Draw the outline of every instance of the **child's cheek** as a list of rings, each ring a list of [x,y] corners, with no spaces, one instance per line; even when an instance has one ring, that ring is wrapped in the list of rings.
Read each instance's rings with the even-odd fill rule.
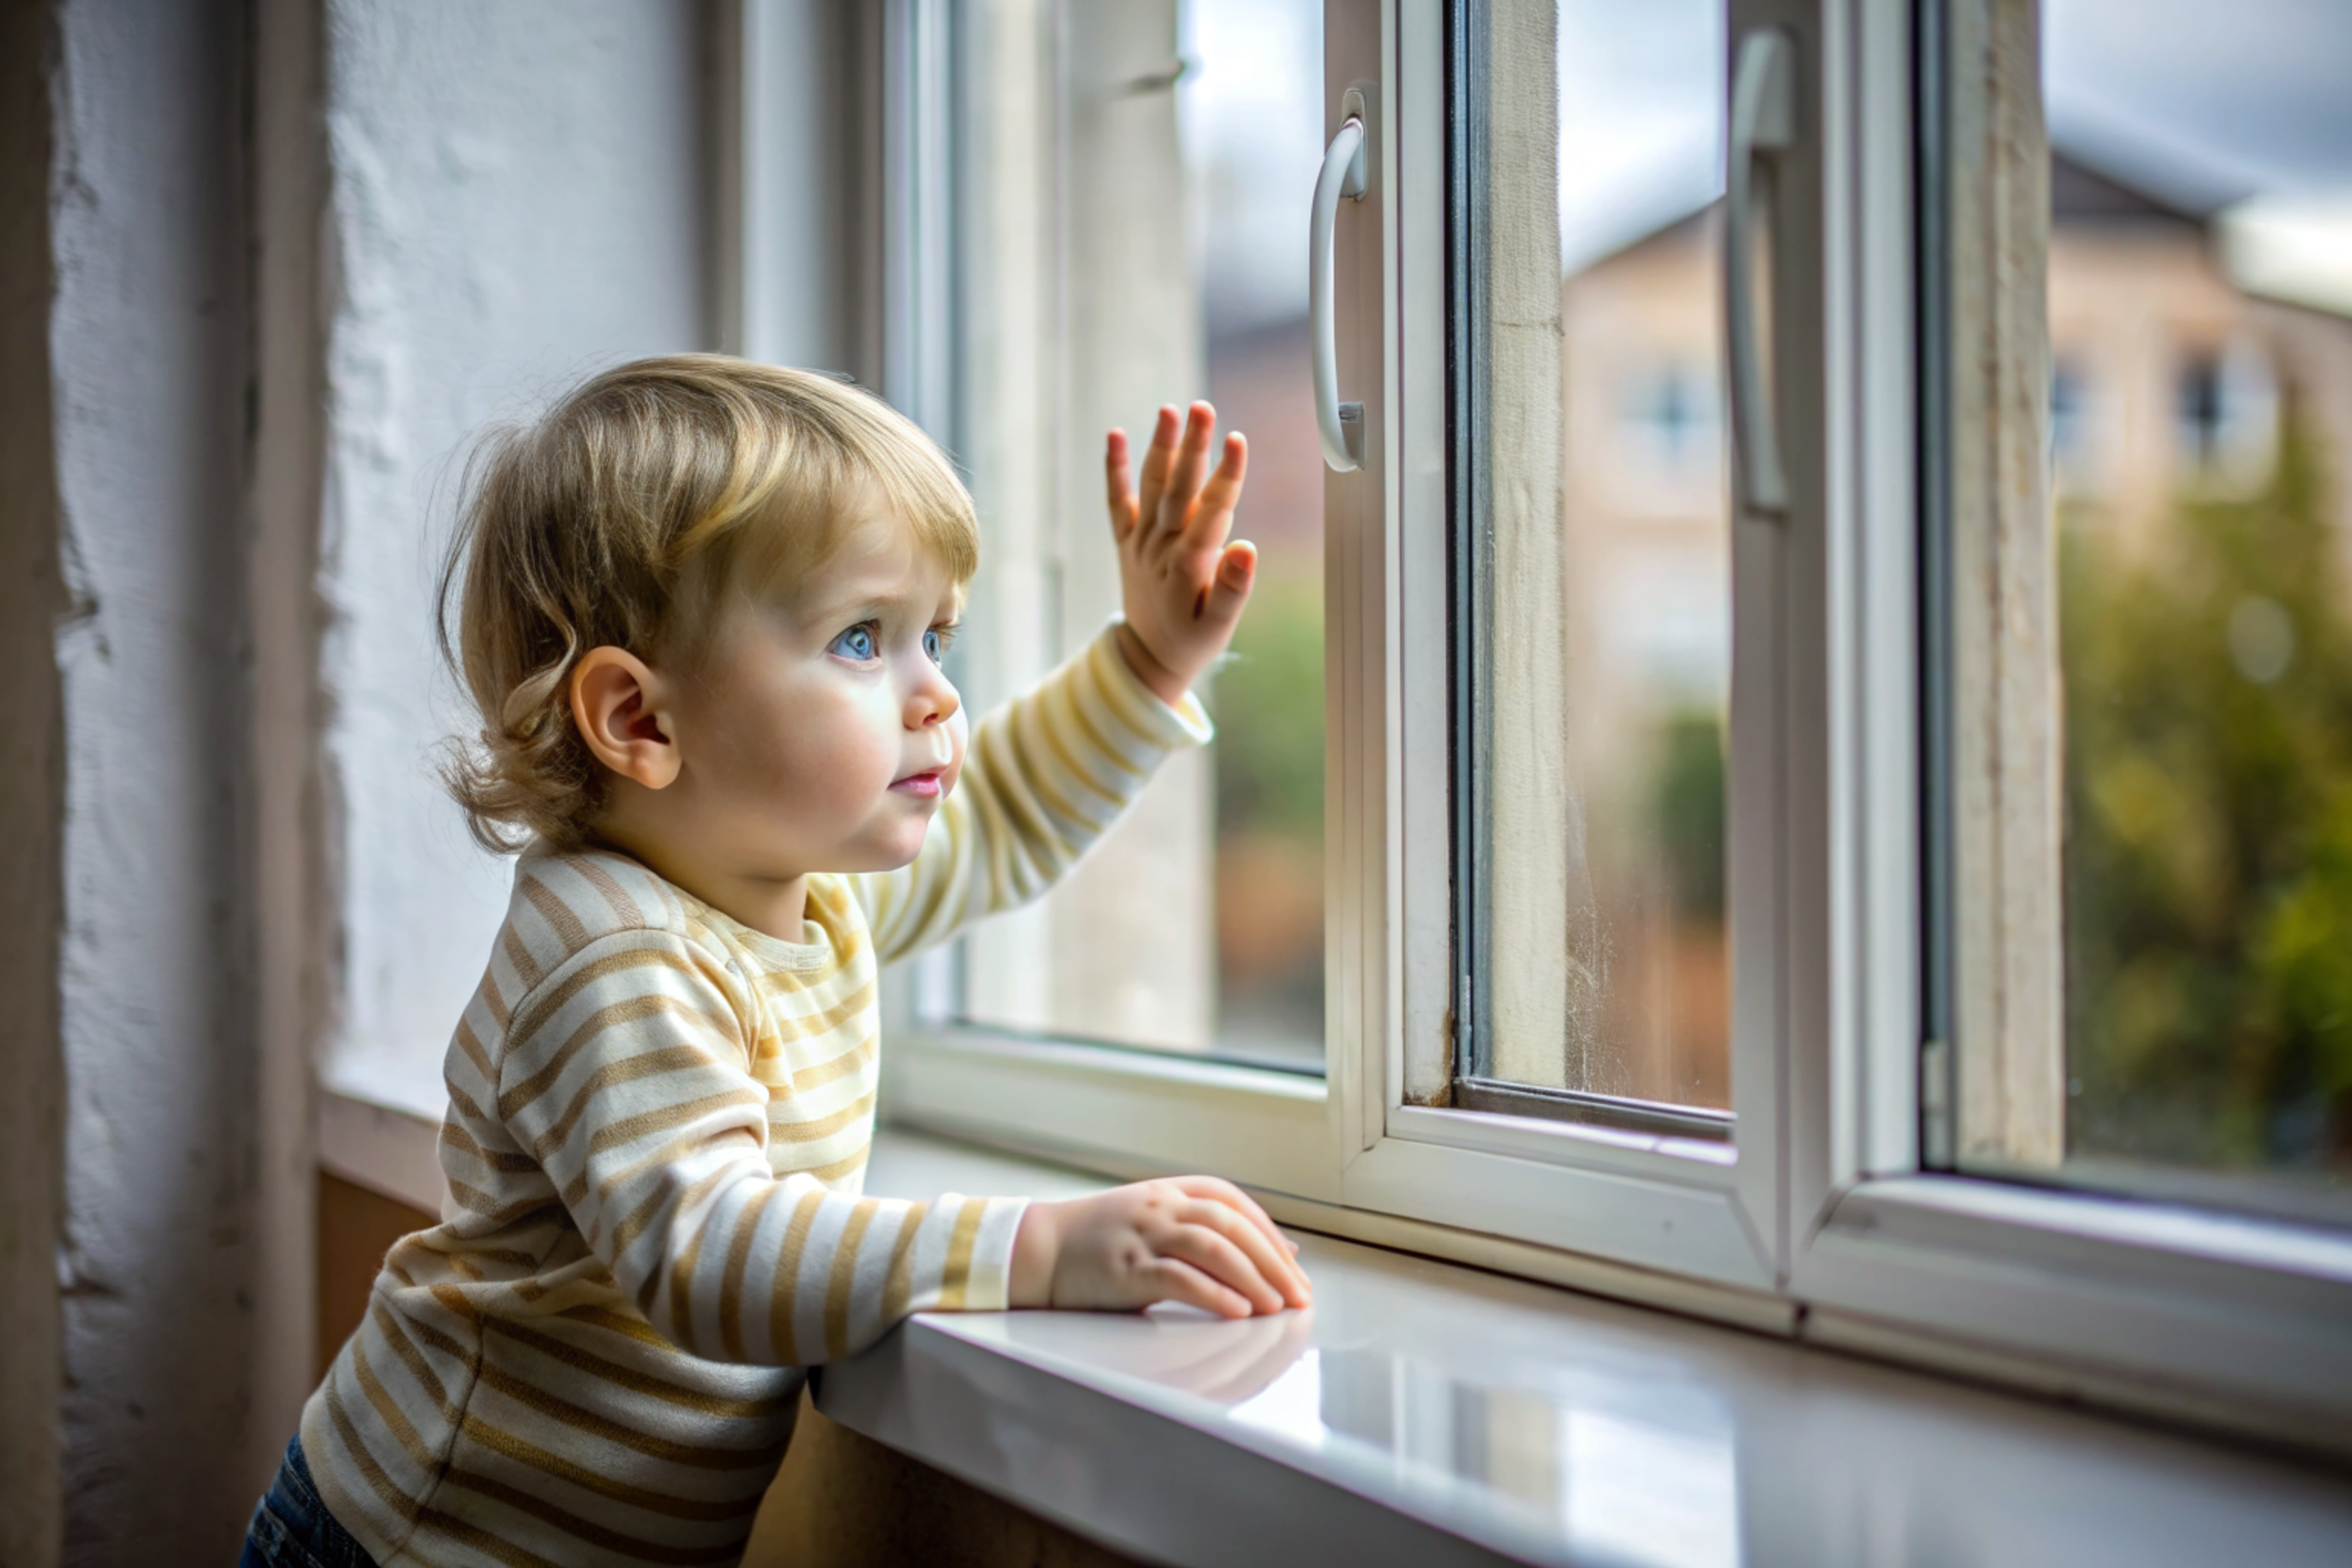
[[[886,789],[898,775],[903,749],[897,712],[891,704],[861,693],[862,699],[845,703],[826,724],[829,744],[828,773],[846,793],[876,792]]]

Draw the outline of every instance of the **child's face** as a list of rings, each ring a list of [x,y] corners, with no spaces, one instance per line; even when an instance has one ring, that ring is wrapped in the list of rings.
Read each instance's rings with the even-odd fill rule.
[[[960,697],[938,664],[959,606],[956,587],[900,521],[884,515],[858,524],[833,560],[804,577],[791,600],[738,598],[725,610],[709,654],[678,692],[679,818],[692,822],[698,857],[740,876],[785,879],[808,873],[892,870],[912,861],[940,805],[957,780],[967,744]]]

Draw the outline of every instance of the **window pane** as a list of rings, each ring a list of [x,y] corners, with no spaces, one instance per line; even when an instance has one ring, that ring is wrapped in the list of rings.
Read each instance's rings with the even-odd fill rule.
[[[1251,442],[1247,488],[1234,532],[1260,546],[1260,579],[1231,656],[1202,693],[1220,732],[1209,754],[1174,758],[1128,818],[1044,904],[976,931],[963,955],[963,1009],[974,1022],[1144,1047],[1239,1055],[1319,1072],[1322,1061],[1322,749],[1321,478],[1306,351],[1306,233],[1323,125],[1320,0],[1158,0],[1112,6],[977,3],[959,10],[966,105],[960,184],[962,447],[987,542],[962,674],[976,704],[999,700],[1093,637],[1118,606],[1118,583],[1101,501],[1102,433],[1115,423],[1147,440],[1156,405],[1206,395]]]
[[[1261,548],[1260,578],[1229,662],[1215,676],[1210,700],[1220,732],[1214,758],[1219,1040],[1227,1049],[1321,1063],[1323,1034],[1323,767],[1322,465],[1315,420],[1307,329],[1307,229],[1324,129],[1321,0],[1192,0],[1184,7],[1189,68],[1180,106],[1201,234],[1209,394],[1224,420],[1251,437],[1246,499],[1236,528]]]
[[[1474,7],[1453,75],[1468,156],[1456,155],[1458,318],[1470,434],[1472,747],[1481,890],[1468,916],[1480,960],[1470,1075],[1555,1090],[1727,1111],[1730,1103],[1724,887],[1725,757],[1730,619],[1718,293],[1724,10],[1719,0],[1665,0],[1636,6],[1595,0],[1489,0]]]
[[[2042,0],[2042,99],[1998,78],[2000,38],[2032,26],[2033,7],[1994,1],[1955,8],[1950,118],[1953,145],[1982,151],[1952,170],[1951,675],[1956,704],[1958,1159],[1986,1167],[2060,1166],[2084,1180],[2352,1215],[2352,504],[2339,476],[2352,447],[2352,98],[2341,89],[2352,12],[2328,0],[2218,8],[2191,0]],[[1990,361],[2008,367],[2014,401],[1971,381]],[[1970,900],[1993,890],[2004,925],[1971,926]],[[2259,1173],[2267,1183],[2206,1186],[2186,1173]],[[1981,482],[2002,466],[2024,486]]]

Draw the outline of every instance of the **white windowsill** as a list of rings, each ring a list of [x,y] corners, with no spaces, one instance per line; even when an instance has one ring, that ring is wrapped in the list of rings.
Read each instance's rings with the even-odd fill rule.
[[[438,1163],[437,1142],[444,1105],[425,1103],[412,1085],[362,1082],[352,1075],[331,1075],[321,1084],[317,1102],[318,1159],[323,1172],[430,1214],[439,1215],[445,1182]]]
[[[921,1316],[862,1356],[821,1369],[815,1398],[832,1419],[1124,1551],[1170,1563],[1655,1563],[1664,1568],[1875,1563],[1925,1557],[1954,1564],[2352,1562],[2352,1480],[2252,1452],[1494,1274],[1299,1232],[1318,1295],[1313,1312],[1233,1324],[1173,1312],[1137,1316],[1034,1312]],[[322,1097],[322,1162],[336,1174],[428,1210],[439,1207],[431,1121],[331,1092]],[[1016,1190],[1051,1198],[1096,1188],[1099,1179],[901,1130],[879,1136],[867,1190],[890,1197]]]

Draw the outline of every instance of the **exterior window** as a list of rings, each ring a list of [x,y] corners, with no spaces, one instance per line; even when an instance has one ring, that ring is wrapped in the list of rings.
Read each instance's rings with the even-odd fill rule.
[[[2177,385],[2177,423],[2182,482],[2211,495],[2229,494],[2242,497],[2256,494],[2273,478],[2280,436],[2276,386],[2267,353],[2243,340],[2221,352],[2203,352],[2190,356],[2180,369]]]
[[[2050,399],[2051,444],[2054,483],[2061,498],[2073,498],[2087,493],[2094,482],[2090,451],[2088,393],[2082,372],[2073,365],[2061,361],[2053,372]]]
[[[1630,514],[1669,517],[1721,510],[1722,455],[1719,445],[1718,369],[1706,359],[1664,359],[1628,376],[1622,395],[1615,502]]]
[[[2177,391],[2177,421],[2184,465],[2193,470],[2210,469],[2219,465],[2222,449],[2222,436],[2227,427],[2222,371],[2219,359],[2209,355],[2190,357],[2179,372]]]

